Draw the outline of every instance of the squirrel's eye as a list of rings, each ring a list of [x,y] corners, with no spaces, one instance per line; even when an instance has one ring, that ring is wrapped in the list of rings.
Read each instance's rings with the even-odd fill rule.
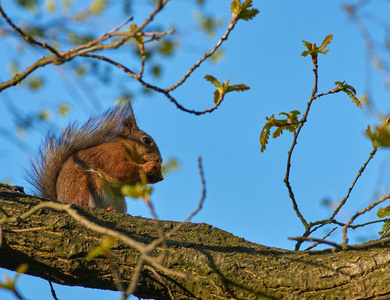
[[[143,137],[142,140],[145,144],[150,145],[152,142],[150,138],[148,137]]]

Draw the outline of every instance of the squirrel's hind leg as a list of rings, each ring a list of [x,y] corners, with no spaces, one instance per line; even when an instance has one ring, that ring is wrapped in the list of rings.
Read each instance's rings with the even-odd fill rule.
[[[102,196],[99,192],[98,182],[89,174],[85,174],[79,173],[78,176],[66,176],[66,178],[62,177],[57,180],[57,200],[64,203],[71,203],[79,206],[98,207],[102,207]]]

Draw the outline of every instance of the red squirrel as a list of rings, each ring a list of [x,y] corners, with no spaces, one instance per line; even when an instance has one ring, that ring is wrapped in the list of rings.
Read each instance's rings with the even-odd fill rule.
[[[93,117],[80,127],[75,124],[70,124],[58,138],[54,132],[49,132],[43,145],[40,149],[38,158],[31,162],[31,170],[28,175],[30,183],[37,189],[42,196],[65,203],[70,203],[82,206],[97,207],[106,209],[114,207],[119,212],[126,213],[127,209],[125,199],[121,192],[121,187],[126,184],[134,184],[140,181],[141,174],[145,174],[149,183],[155,183],[163,180],[161,169],[162,160],[160,152],[154,140],[147,134],[138,128],[131,105],[130,103],[108,110],[100,117]]]

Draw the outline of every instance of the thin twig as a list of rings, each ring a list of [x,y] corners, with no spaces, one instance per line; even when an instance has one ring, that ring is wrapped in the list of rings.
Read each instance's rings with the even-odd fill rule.
[[[187,222],[191,220],[202,208],[204,201],[206,197],[206,186],[203,168],[202,165],[202,161],[201,156],[198,156],[198,165],[199,173],[201,178],[202,188],[201,198],[199,202],[199,204],[196,210],[190,215],[186,218],[184,222]]]
[[[309,230],[309,225],[299,210],[298,205],[289,180],[290,176],[292,154],[297,143],[298,136],[304,125],[307,120],[308,115],[318,89],[318,67],[317,63],[313,60],[314,69],[313,70],[315,80],[314,85],[312,92],[311,97],[307,105],[305,113],[302,118],[301,122],[298,127],[294,135],[292,146],[288,152],[287,165],[286,174],[284,180],[284,182],[288,190],[291,199],[293,204],[293,208],[301,222],[304,226],[306,231],[305,234],[308,234]],[[296,245],[295,250],[299,250],[301,244],[299,241]]]
[[[288,238],[289,240],[300,241],[301,243],[305,241],[312,242],[314,242],[322,244],[326,244],[334,247],[341,250],[342,248],[342,246],[336,243],[327,241],[322,239],[312,238],[304,236],[300,236],[302,237]]]
[[[347,231],[348,227],[356,218],[365,213],[369,211],[376,206],[381,203],[385,201],[390,198],[390,194],[388,194],[365,208],[362,210],[358,212],[347,222],[343,228],[342,233],[343,231],[343,247],[347,247],[348,240],[347,235]]]
[[[201,111],[191,110],[186,108],[180,104],[176,99],[163,89],[156,86],[150,84],[141,79],[139,75],[135,73],[128,68],[122,64],[112,60],[104,56],[92,54],[81,54],[80,56],[93,58],[101,60],[112,64],[122,70],[127,74],[136,79],[146,88],[151,89],[157,92],[164,94],[171,102],[175,104],[177,108],[185,112],[196,115],[202,115],[208,113],[210,113],[218,108],[221,103],[223,99],[217,102],[217,103],[214,107]],[[1,90],[1,83],[0,85],[0,92]]]
[[[315,222],[312,222],[309,224],[312,229],[309,231],[309,235],[326,225],[331,224],[335,224],[341,227],[345,227],[346,223],[340,222],[334,219],[328,219],[324,220],[320,220]],[[390,218],[385,218],[387,219],[383,219],[371,221],[365,223],[353,225],[351,224],[347,227],[350,229],[355,229],[378,223],[384,223],[390,221]]]
[[[206,197],[206,184],[203,170],[201,157],[199,155],[198,160],[198,166],[201,179],[202,187],[201,197],[198,206],[195,211],[188,216],[185,220],[177,225],[170,231],[166,234],[166,238],[168,238],[175,234],[184,224],[192,219],[202,208],[204,201]]]
[[[339,250],[347,251],[352,250],[364,250],[376,247],[384,247],[389,245],[390,243],[390,238],[388,238],[383,240],[379,240],[371,241],[366,243],[350,245],[338,244],[333,242],[323,241],[319,239],[312,238],[306,237],[297,237],[295,238],[288,238],[291,240],[298,240],[316,242],[329,245],[334,247],[338,249]]]
[[[178,109],[196,115],[200,115],[210,113],[218,108],[224,99],[224,96],[212,107],[202,111],[191,110],[180,105],[176,99],[169,92],[183,84],[193,71],[204,61],[214,53],[228,37],[238,20],[235,18],[232,19],[227,30],[213,49],[208,52],[193,66],[188,70],[186,75],[177,83],[169,88],[163,89],[145,82],[141,78],[143,74],[145,61],[145,56],[141,55],[141,68],[139,74],[136,74],[121,64],[105,57],[91,54],[93,52],[104,50],[116,49],[121,46],[130,39],[139,36],[147,36],[152,38],[173,33],[173,30],[160,33],[145,33],[141,31],[150,23],[158,12],[161,11],[168,1],[163,1],[159,0],[153,12],[144,20],[142,24],[131,31],[126,32],[116,32],[131,20],[130,18],[120,25],[111,30],[100,37],[77,47],[60,53],[56,53],[56,57],[43,58],[37,61],[32,65],[6,82],[0,83],[0,92],[5,89],[17,84],[23,80],[38,68],[51,64],[59,65],[71,60],[78,56],[90,57],[102,60],[114,65],[127,73],[127,74],[136,79],[145,87],[164,94],[171,102],[175,104]],[[114,36],[122,36],[119,40],[109,44],[103,44],[103,42]],[[37,43],[39,46],[48,48],[46,44]],[[26,39],[27,35],[21,35]]]
[[[140,70],[138,76],[139,74],[139,78],[142,78],[144,70],[146,57],[145,52],[145,46],[143,41],[141,42],[139,42],[140,53],[141,57],[141,65]]]
[[[156,268],[151,267],[147,265],[145,265],[144,268],[152,272],[163,285],[167,288],[169,295],[171,299],[174,299],[174,297],[169,286],[166,281],[155,269]]]
[[[50,286],[52,297],[53,295],[54,300],[58,300],[57,296],[51,281],[49,279],[48,281]]]
[[[30,36],[26,34],[17,26],[10,20],[3,10],[1,3],[0,4],[0,13],[4,19],[12,28],[12,29],[18,33],[20,37],[21,37],[27,42],[31,44],[34,44],[48,50],[57,56],[60,57],[60,54],[52,47],[46,43],[40,43]]]
[[[148,206],[151,213],[154,219],[157,221],[159,220],[156,213],[155,212],[154,207],[152,203],[150,198],[150,194],[149,194],[145,197],[144,201],[147,205]]]
[[[200,210],[201,209],[206,196],[206,184],[205,180],[202,166],[201,161],[201,157],[198,157],[198,161],[200,174],[202,183],[202,195],[197,208],[193,213],[191,213],[189,217],[187,217],[185,221],[179,223],[171,230],[158,239],[155,240],[147,246],[147,252],[145,253],[150,253],[159,245],[175,234],[183,225],[194,217]]]
[[[125,43],[126,41],[135,36],[145,28],[147,24],[151,22],[156,14],[162,9],[165,4],[159,1],[154,10],[143,23],[139,26],[133,31],[124,33],[122,39],[114,43],[108,45],[98,44],[110,38],[115,34],[114,32],[117,27],[111,30],[112,33],[106,33],[100,37],[94,40],[70,50],[61,53],[62,56],[76,53],[80,54],[84,54],[89,52],[106,49],[114,49],[119,47]],[[89,49],[86,51],[84,50]]]
[[[321,239],[321,242],[318,242],[310,246],[306,249],[305,248],[306,252],[308,250],[310,250],[314,248],[324,241],[327,237],[329,237],[331,233],[335,231],[337,228],[338,227],[334,227],[332,230]]]
[[[217,43],[213,49],[203,55],[203,57],[197,61],[197,63],[192,66],[187,72],[181,80],[180,80],[175,84],[170,87],[165,89],[164,91],[167,92],[174,90],[185,82],[190,75],[194,72],[194,70],[200,66],[202,62],[203,62],[209,57],[214,54],[217,50],[228,37],[230,33],[234,28],[238,20],[237,17],[233,17],[229,24],[228,28],[224,34]]]
[[[144,29],[144,28],[165,5],[167,1],[159,1],[154,10],[144,21],[141,25],[137,27],[134,31],[125,33],[121,39],[110,44],[102,44],[101,42],[105,41],[113,35],[119,26],[110,31],[111,33],[106,33],[101,37],[72,49],[62,52],[53,57],[45,57],[38,60],[32,65],[28,67],[21,73],[16,75],[9,80],[5,82],[0,83],[0,92],[5,89],[15,85],[19,83],[38,68],[51,64],[59,65],[76,57],[91,52],[102,50],[115,49],[123,45],[128,40],[132,38]],[[40,45],[47,48],[47,44],[44,43]],[[24,34],[22,37],[28,36]]]
[[[340,210],[343,205],[345,204],[351,193],[356,183],[364,171],[368,164],[377,152],[377,148],[374,148],[371,152],[369,156],[369,157],[364,164],[360,169],[354,181],[348,191],[347,194],[335,210],[330,218],[330,219],[334,219],[334,218]]]
[[[121,297],[121,300],[126,300],[129,296],[135,292],[139,278],[140,275],[143,268],[144,262],[144,258],[142,254],[141,254],[137,262],[136,267],[132,276],[132,279],[128,287]]]
[[[157,87],[152,85],[145,82],[141,79],[139,79],[139,82],[146,88],[148,88],[164,94],[171,102],[175,104],[177,108],[185,112],[196,115],[202,115],[208,113],[210,113],[217,109],[223,101],[225,95],[212,107],[208,109],[206,109],[202,111],[191,110],[186,108],[178,103],[178,101],[168,92],[163,89]]]
[[[83,54],[79,56],[93,58],[107,62],[117,67],[122,70],[127,74],[134,78],[138,79],[139,77],[139,76],[128,68],[121,64],[106,57],[101,55],[91,54]]]
[[[380,240],[377,240],[365,243],[352,245],[347,246],[347,250],[361,250],[368,249],[376,247],[384,246],[388,246],[390,243],[390,238],[386,239]]]
[[[116,288],[119,291],[125,292],[125,290],[120,277],[119,270],[118,266],[117,265],[112,259],[110,252],[107,254],[107,258],[108,258],[111,271],[114,281]]]
[[[105,36],[112,36],[117,31],[128,23],[133,20],[133,17],[132,16],[130,17],[124,22],[113,29],[109,31],[106,34],[105,32]]]

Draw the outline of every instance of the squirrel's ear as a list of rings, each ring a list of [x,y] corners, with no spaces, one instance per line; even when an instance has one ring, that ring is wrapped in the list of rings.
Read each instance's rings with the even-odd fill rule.
[[[138,130],[138,127],[134,116],[132,113],[132,115],[125,119],[123,123],[124,130],[126,128],[131,131],[136,130]]]
[[[122,133],[127,136],[132,134],[132,132],[140,130],[139,129],[137,125],[135,117],[130,101],[122,107],[121,116],[122,114]]]
[[[123,133],[127,135],[131,133],[131,132],[138,131],[139,129],[133,112],[131,109],[131,113],[123,120]]]

